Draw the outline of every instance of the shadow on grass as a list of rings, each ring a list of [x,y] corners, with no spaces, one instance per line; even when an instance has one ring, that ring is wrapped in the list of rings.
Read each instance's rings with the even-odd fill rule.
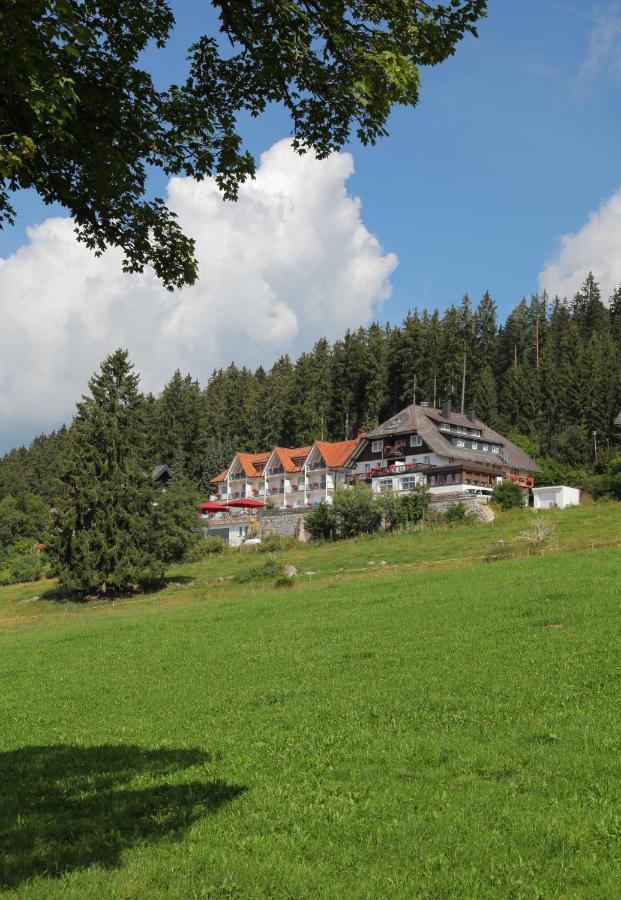
[[[176,575],[160,581],[146,583],[140,588],[132,592],[115,592],[111,591],[105,594],[89,595],[68,591],[59,587],[55,587],[42,591],[38,599],[62,604],[71,603],[78,605],[104,605],[114,601],[141,597],[145,594],[155,594],[170,588],[194,583],[196,579],[190,576]]]
[[[221,781],[206,781],[200,771],[183,776],[183,771],[203,766],[210,761],[209,755],[199,750],[187,749],[146,750],[135,746],[115,746],[81,747],[58,745],[49,747],[26,747],[0,754],[0,889],[17,887],[26,880],[38,875],[52,877],[96,864],[108,868],[118,866],[122,851],[139,844],[167,837],[179,838],[186,829],[199,819],[216,812],[222,806],[245,792],[246,788]]]

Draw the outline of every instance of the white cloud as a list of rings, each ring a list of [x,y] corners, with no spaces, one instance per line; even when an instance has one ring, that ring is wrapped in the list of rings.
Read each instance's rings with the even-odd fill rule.
[[[595,6],[592,14],[594,25],[588,36],[588,48],[586,56],[578,71],[578,82],[581,87],[588,88],[601,74],[616,76],[621,75],[621,2],[614,0],[603,6]]]
[[[213,368],[235,361],[240,364],[267,365],[284,352],[295,353],[309,348],[320,335],[335,339],[348,328],[369,320],[391,291],[389,278],[398,263],[395,254],[385,253],[361,221],[359,200],[348,195],[345,183],[354,170],[351,155],[342,152],[320,162],[311,153],[299,158],[283,140],[262,155],[256,180],[243,186],[237,203],[223,203],[212,180],[171,179],[167,201],[178,214],[183,228],[196,239],[201,278],[196,286],[171,294],[161,287],[151,272],[139,276],[122,274],[120,253],[114,249],[98,259],[75,239],[69,218],[51,218],[28,230],[30,242],[0,263],[0,445],[19,432],[26,436],[70,418],[89,376],[108,353],[120,346],[128,348],[146,389],[158,391],[178,366],[204,382]]]
[[[600,285],[603,298],[606,302],[621,281],[621,188],[601,204],[598,210],[590,214],[586,223],[578,232],[561,237],[558,252],[539,275],[539,285],[541,290],[546,290],[551,296],[572,297],[579,288],[588,272],[592,271]]]

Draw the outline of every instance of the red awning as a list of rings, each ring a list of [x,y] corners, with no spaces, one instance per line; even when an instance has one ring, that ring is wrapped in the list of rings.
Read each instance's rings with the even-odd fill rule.
[[[265,503],[259,500],[251,499],[237,499],[226,503],[227,507],[254,508],[265,507]]]
[[[228,507],[220,503],[214,502],[205,502],[200,504],[200,509],[204,512],[229,512]]]

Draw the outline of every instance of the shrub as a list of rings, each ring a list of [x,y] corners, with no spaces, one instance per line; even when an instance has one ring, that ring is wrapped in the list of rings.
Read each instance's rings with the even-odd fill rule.
[[[202,550],[205,555],[218,555],[224,553],[229,549],[229,545],[223,538],[216,536],[207,536],[202,542]]]
[[[497,484],[494,488],[492,496],[492,502],[497,504],[501,509],[505,511],[516,508],[520,508],[524,506],[524,494],[522,489],[514,481],[506,480]]]
[[[401,498],[392,492],[388,492],[377,495],[374,501],[381,513],[383,528],[388,531],[391,531],[399,527],[402,523],[402,511]]]
[[[423,521],[429,515],[429,494],[426,486],[419,486],[411,493],[399,497],[400,523],[403,526],[415,525]]]
[[[240,571],[235,575],[233,580],[238,583],[247,583],[251,581],[256,580],[275,578],[282,575],[282,567],[272,556],[258,565],[253,566],[245,570]]]
[[[295,537],[282,535],[275,533],[271,533],[262,538],[262,543],[257,545],[257,550],[262,553],[294,549],[298,546],[298,541]]]
[[[184,557],[184,562],[195,562],[199,561],[207,556],[218,555],[226,552],[230,549],[228,542],[220,537],[212,536],[199,537],[192,545],[186,553]]]
[[[334,508],[323,500],[305,518],[305,528],[309,535],[315,540],[334,540],[336,537],[336,520]]]
[[[464,503],[460,502],[455,504],[451,504],[444,513],[443,516],[444,522],[450,527],[454,527],[463,524],[471,519],[472,515]]]
[[[619,500],[621,499],[621,456],[617,455],[603,460],[598,466],[598,474],[593,476],[587,480],[587,485],[595,498],[608,497]]]
[[[305,527],[313,539],[331,540],[355,537],[360,535],[373,533],[383,528],[389,531],[398,528],[403,528],[420,523],[428,513],[429,505],[429,495],[425,488],[416,489],[413,493],[401,496],[388,492],[380,494],[373,494],[370,488],[362,484],[358,484],[349,489],[339,490],[335,493],[332,507],[323,500],[306,518]]]
[[[364,534],[368,534],[379,530],[382,522],[382,509],[374,498],[370,488],[363,484],[355,484],[352,488],[335,491],[333,505],[337,536],[341,538],[349,538]]]
[[[534,546],[540,546],[547,542],[555,531],[556,527],[550,520],[537,516],[533,521],[528,528],[523,531],[518,537],[523,540]]]

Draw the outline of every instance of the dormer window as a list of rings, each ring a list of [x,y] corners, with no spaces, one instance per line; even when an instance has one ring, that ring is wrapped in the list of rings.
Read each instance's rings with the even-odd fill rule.
[[[410,442],[410,447],[417,447],[422,446],[422,438],[419,434],[410,435],[409,444]]]
[[[373,453],[381,452],[382,450],[383,445],[383,441],[381,440],[374,440],[371,445],[371,449]]]
[[[465,447],[465,441],[462,439],[457,439],[456,442],[456,446],[459,447]]]
[[[446,432],[450,431],[450,425],[447,423],[440,423],[439,428],[440,431],[444,431]]]

